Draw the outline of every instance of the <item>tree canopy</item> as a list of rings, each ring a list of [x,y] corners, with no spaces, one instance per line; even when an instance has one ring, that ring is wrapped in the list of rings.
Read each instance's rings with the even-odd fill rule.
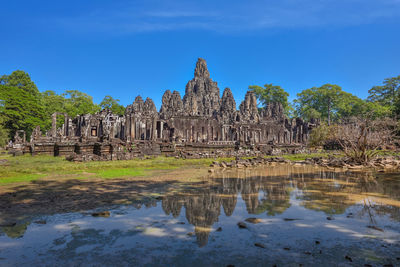
[[[394,108],[394,103],[396,102],[399,97],[400,81],[400,74],[399,76],[390,78],[386,78],[383,82],[383,85],[378,86],[374,86],[367,92],[369,92],[368,101],[371,102],[376,102],[382,104],[380,105],[389,106],[393,106]]]
[[[313,118],[317,118],[326,119],[329,126],[332,118],[340,111],[341,105],[341,100],[349,96],[348,93],[343,92],[340,86],[330,84],[326,84],[320,87],[313,87],[309,89],[304,90],[296,95],[298,97],[295,101],[297,108],[297,113],[301,116],[308,119]]]
[[[62,95],[65,99],[64,107],[64,111],[71,117],[74,117],[78,115],[93,113],[100,111],[100,106],[96,104],[93,102],[93,98],[87,94],[76,90],[68,90]]]
[[[17,87],[33,95],[38,95],[39,91],[37,87],[30,77],[29,74],[21,70],[17,70],[8,75],[4,75],[0,77],[0,85],[10,86]]]
[[[3,75],[0,79],[0,84],[1,114],[3,127],[7,129],[11,138],[17,130],[25,130],[29,134],[31,133],[32,129],[38,125],[43,126],[44,112],[41,102],[40,94],[36,86],[28,74],[19,70],[14,72],[10,75]]]
[[[264,107],[268,106],[269,103],[276,102],[281,103],[284,109],[286,114],[287,114],[291,111],[291,107],[289,103],[288,98],[289,94],[281,87],[277,85],[270,84],[266,84],[262,87],[257,85],[252,85],[248,87],[251,90],[255,93],[257,98],[261,102]]]
[[[120,99],[115,99],[110,96],[111,95],[106,95],[100,104],[101,109],[108,109],[113,113],[119,115],[123,115],[125,111],[125,107],[124,106],[119,104]]]
[[[384,79],[383,83],[382,85],[374,86],[368,91],[369,95],[367,99],[368,106],[376,111],[376,113],[384,114],[386,116],[394,116],[398,118],[400,117],[400,75],[398,76]]]
[[[390,112],[388,108],[379,104],[380,103],[367,102],[350,93],[343,91],[340,86],[332,84],[326,84],[319,87],[314,87],[304,90],[297,94],[297,99],[294,100],[296,107],[296,115],[297,115],[306,119],[317,118],[321,119],[330,125],[332,121],[337,121],[351,117],[357,116],[366,117],[364,116],[377,117],[387,116]]]

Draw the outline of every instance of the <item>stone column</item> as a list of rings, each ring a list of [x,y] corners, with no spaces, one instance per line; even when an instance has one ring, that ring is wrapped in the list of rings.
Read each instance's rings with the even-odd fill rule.
[[[131,131],[130,133],[131,128],[131,124],[130,115],[125,115],[125,122],[124,135],[127,142],[130,142],[131,140]]]
[[[133,142],[134,141],[136,137],[135,130],[135,126],[136,122],[134,117],[130,117],[130,140]]]
[[[52,137],[56,137],[57,125],[56,127],[57,119],[57,115],[58,114],[54,113],[52,115],[52,126],[51,135]]]
[[[152,133],[152,140],[155,141],[157,137],[156,127],[157,129],[156,124],[157,124],[156,117],[153,118]]]
[[[66,138],[69,134],[69,127],[68,120],[68,116],[65,112],[64,115],[64,126],[65,124],[64,129],[64,135]]]
[[[163,141],[163,128],[164,122],[161,121],[160,124],[160,137]]]

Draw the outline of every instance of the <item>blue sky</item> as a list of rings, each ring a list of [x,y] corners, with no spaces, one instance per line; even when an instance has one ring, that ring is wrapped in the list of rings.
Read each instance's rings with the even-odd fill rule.
[[[271,83],[280,85],[289,92],[292,100],[301,90],[327,83],[339,84],[345,90],[365,99],[369,88],[382,82],[384,78],[400,75],[400,0],[311,0],[183,1],[179,0],[161,1],[148,0],[142,1],[76,1],[9,1],[3,0],[0,4],[2,10],[0,18],[0,74],[8,74],[17,69],[27,71],[38,86],[39,90],[53,90],[60,93],[68,89],[80,90],[93,96],[97,103],[107,94],[121,100],[124,105],[130,104],[136,96],[152,97],[159,109],[163,92],[167,89],[179,91],[183,97],[186,82],[192,78],[196,60],[201,57],[207,60],[212,79],[218,82],[221,93],[225,87],[230,87],[238,104],[242,100],[249,85]]]

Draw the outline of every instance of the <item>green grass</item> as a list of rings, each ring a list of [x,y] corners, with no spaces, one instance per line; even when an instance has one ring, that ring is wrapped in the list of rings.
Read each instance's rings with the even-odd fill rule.
[[[48,177],[59,177],[61,176],[79,179],[83,179],[91,177],[109,179],[116,178],[146,176],[151,175],[151,172],[157,170],[172,170],[180,168],[195,167],[206,167],[216,159],[178,159],[171,157],[158,157],[146,159],[138,159],[118,161],[75,162],[66,161],[63,157],[43,156],[34,156],[26,155],[17,157],[13,157],[8,155],[1,155],[0,159],[6,159],[8,163],[0,165],[0,185],[21,182],[27,182]],[[233,158],[221,158],[216,161],[230,160]]]
[[[45,176],[46,175],[36,174],[28,174],[26,175],[17,175],[9,177],[0,177],[0,185],[3,184],[15,183],[20,182],[27,182],[36,180]]]
[[[308,158],[317,157],[328,157],[329,155],[336,156],[341,156],[331,153],[325,152],[321,152],[319,153],[314,153],[306,154],[308,153],[302,154],[288,154],[281,156],[284,158],[293,161],[299,161],[304,160]]]
[[[46,178],[61,178],[65,177],[77,179],[101,178],[106,179],[130,177],[147,176],[151,175],[155,170],[172,170],[180,168],[206,168],[214,161],[229,161],[234,158],[202,159],[178,159],[171,157],[163,157],[163,156],[146,159],[137,159],[116,161],[72,162],[66,161],[63,157],[43,156],[34,156],[26,155],[17,157],[13,157],[8,155],[1,155],[0,159],[6,159],[8,163],[0,165],[0,185],[22,182],[28,182],[39,179]],[[327,157],[329,153],[315,153],[313,154],[296,154],[284,155],[283,157],[292,161],[303,160],[310,157]]]

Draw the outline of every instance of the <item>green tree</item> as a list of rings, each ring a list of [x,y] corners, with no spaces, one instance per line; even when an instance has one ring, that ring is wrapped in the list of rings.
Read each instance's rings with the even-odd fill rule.
[[[13,72],[12,71],[11,75],[4,75],[0,77],[0,85],[5,85],[10,86],[17,87],[33,95],[38,95],[39,93],[37,86],[34,83],[31,79],[28,73],[25,72],[21,70],[17,70]]]
[[[321,124],[312,130],[309,137],[308,144],[311,147],[322,147],[328,139],[331,131],[332,129],[330,128],[335,126],[328,126],[326,123],[322,122]]]
[[[279,86],[271,84],[266,84],[262,87],[257,85],[252,85],[248,87],[251,90],[255,93],[258,99],[262,104],[265,107],[269,104],[273,102],[277,102],[281,103],[285,111],[285,112],[288,116],[291,111],[291,107],[288,101],[288,97],[289,95],[284,89]]]
[[[52,122],[51,115],[56,112],[64,113],[66,112],[65,107],[66,100],[63,95],[59,95],[54,92],[55,91],[48,90],[46,91],[41,93],[41,95],[44,111],[45,118],[44,125],[44,130],[49,130],[51,127]],[[64,121],[62,117],[58,118],[57,123],[58,127],[60,127]]]
[[[320,118],[326,120],[329,126],[332,120],[339,118],[341,114],[350,114],[353,108],[353,104],[358,101],[358,98],[349,93],[342,91],[341,87],[337,85],[326,84],[320,87],[314,87],[304,90],[296,95],[298,97],[295,101],[297,108],[297,113],[298,115],[307,119],[316,118]]]
[[[75,90],[68,90],[61,96],[65,97],[65,102],[64,109],[67,114],[71,117],[74,117],[78,115],[91,113],[92,114],[97,112],[100,111],[100,106],[94,103],[92,97],[82,92]]]
[[[21,88],[12,86],[0,85],[0,97],[3,106],[1,115],[4,121],[3,124],[9,132],[9,137],[12,138],[17,130],[25,130],[28,137],[31,133],[33,128],[39,125],[42,127],[44,126],[44,113],[40,98],[38,95],[33,95]]]
[[[104,97],[100,104],[101,109],[109,109],[113,114],[122,115],[123,115],[125,111],[125,107],[123,105],[119,104],[120,99],[115,99],[108,95]]]
[[[2,125],[5,127],[9,134],[9,138],[13,137],[17,130],[25,130],[28,136],[29,136],[33,128],[39,125],[43,128],[44,118],[44,112],[41,100],[41,96],[36,86],[28,74],[19,70],[14,72],[10,75],[3,75],[0,79],[0,98],[1,104],[0,115],[3,121]]]
[[[368,92],[369,92],[368,101],[371,102],[377,102],[385,106],[390,106],[394,108],[394,105],[397,100],[399,96],[400,82],[400,76],[385,79],[382,86],[375,86],[371,88]]]
[[[8,140],[10,139],[9,135],[9,131],[8,130],[5,126],[4,123],[4,119],[1,112],[1,109],[0,110],[0,147],[2,147],[7,144]],[[1,105],[0,107],[1,108]]]

